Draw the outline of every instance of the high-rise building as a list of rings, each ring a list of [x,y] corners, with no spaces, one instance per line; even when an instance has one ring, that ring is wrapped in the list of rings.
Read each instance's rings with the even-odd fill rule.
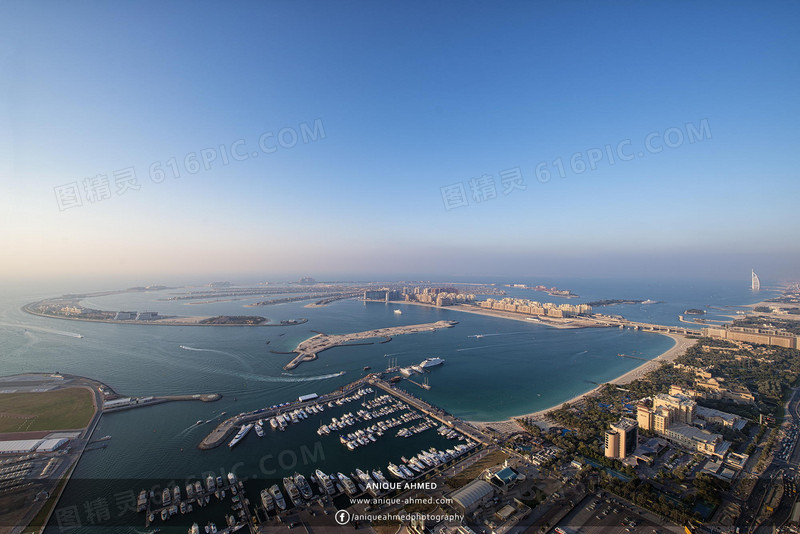
[[[751,272],[751,289],[754,291],[759,291],[760,289],[760,282],[759,278],[756,273],[752,269]]]
[[[663,393],[655,396],[652,400],[652,406],[649,400],[641,402],[637,405],[637,420],[639,427],[645,430],[652,430],[659,433],[663,433],[673,424],[679,423],[684,424],[691,424],[695,416],[696,402],[683,394],[668,395]]]
[[[609,429],[605,434],[605,457],[612,458],[622,459],[632,454],[636,449],[638,437],[638,422],[628,418],[622,418],[617,424],[611,424]]]

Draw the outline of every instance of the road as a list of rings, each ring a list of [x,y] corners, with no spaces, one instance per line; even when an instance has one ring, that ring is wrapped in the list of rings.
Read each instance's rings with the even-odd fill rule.
[[[787,448],[786,460],[781,455],[782,448],[779,442],[775,447],[776,452],[771,463],[758,478],[757,482],[747,501],[742,503],[742,510],[737,525],[744,532],[756,534],[771,534],[774,528],[782,525],[789,519],[792,508],[797,500],[795,483],[800,463],[800,447],[798,447],[798,440],[794,439]],[[789,400],[783,425],[783,429],[789,429],[800,424],[800,388],[795,388]],[[765,501],[771,487],[780,483],[784,484],[783,496],[779,504],[769,517],[763,518]]]

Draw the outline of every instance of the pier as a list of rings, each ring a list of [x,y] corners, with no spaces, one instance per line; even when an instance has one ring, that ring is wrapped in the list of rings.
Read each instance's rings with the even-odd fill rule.
[[[104,403],[102,413],[111,413],[120,411],[130,409],[177,401],[190,401],[213,402],[222,398],[222,394],[200,394],[186,395],[164,396],[140,397],[129,397],[110,400]]]
[[[214,497],[217,501],[222,501],[221,492],[226,492],[225,498],[230,497],[233,501],[242,503],[241,510],[244,516],[239,518],[243,520],[243,525],[250,527],[250,531],[253,532],[253,521],[242,481],[224,483],[211,491],[207,486],[202,486],[202,490],[193,497],[184,499],[182,494],[179,500],[172,500],[173,492],[170,491],[170,503],[165,505],[154,500],[161,497],[151,492],[148,498],[145,512],[145,528],[149,528],[159,520],[165,524],[173,515],[188,515],[200,508],[207,506],[199,503],[205,499]],[[181,501],[189,505],[194,504],[199,506],[184,514],[179,511]],[[161,515],[165,510],[168,515],[167,519],[161,520]],[[230,531],[228,526],[220,528],[220,532]],[[235,500],[233,490],[237,491]],[[160,506],[152,507],[153,503]]]
[[[651,360],[646,358],[629,355],[621,353],[619,353],[618,356],[626,358],[638,360],[648,362],[653,360]]]
[[[450,414],[441,409],[430,404],[423,400],[395,387],[376,375],[371,375],[368,379],[368,383],[382,389],[388,393],[412,406],[426,415],[441,422],[446,426],[460,432],[466,436],[476,441],[485,445],[493,445],[492,439],[481,431],[457,417]]]
[[[492,444],[491,438],[478,429],[458,418],[406,392],[395,387],[381,378],[380,374],[370,374],[341,388],[335,392],[317,397],[304,402],[296,401],[280,407],[267,409],[263,408],[255,411],[234,416],[222,422],[216,427],[197,445],[200,450],[210,450],[223,444],[243,425],[262,419],[270,418],[280,413],[287,412],[313,404],[334,401],[351,393],[365,386],[376,386],[428,416],[439,421],[448,427],[456,430],[476,441],[488,445]]]
[[[419,383],[409,378],[405,379],[409,382],[414,384],[421,388],[426,390],[430,390],[431,388],[430,384],[424,383]]]
[[[392,336],[399,335],[417,333],[452,327],[456,325],[457,321],[443,321],[438,322],[385,328],[348,334],[330,335],[320,333],[298,344],[292,352],[298,355],[284,366],[284,370],[292,370],[303,362],[315,360],[320,352],[324,351],[337,346],[350,345],[354,341],[368,340],[374,338],[384,338],[384,343],[390,341]]]
[[[368,378],[373,375],[368,375],[331,393],[319,396],[313,399],[302,402],[296,401],[283,406],[269,409],[264,408],[234,416],[220,423],[197,445],[200,450],[209,450],[217,447],[226,442],[229,437],[233,435],[240,426],[262,419],[270,418],[282,413],[305,407],[317,403],[333,401],[349,394],[368,383]]]

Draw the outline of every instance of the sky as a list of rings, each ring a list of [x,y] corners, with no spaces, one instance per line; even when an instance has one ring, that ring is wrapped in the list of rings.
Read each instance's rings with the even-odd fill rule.
[[[518,276],[661,276],[748,277],[753,267],[766,279],[798,278],[800,63],[800,5],[795,2],[358,2],[7,2],[0,7],[0,259],[0,280],[84,277],[140,279],[244,275],[257,277]]]

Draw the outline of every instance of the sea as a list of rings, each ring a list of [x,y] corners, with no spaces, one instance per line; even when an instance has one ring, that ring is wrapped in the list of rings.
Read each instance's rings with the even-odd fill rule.
[[[231,415],[298,399],[300,395],[328,393],[365,375],[393,364],[408,366],[434,356],[446,361],[426,374],[429,391],[404,380],[399,387],[453,414],[470,421],[497,421],[558,405],[624,373],[671,348],[675,342],[663,335],[617,328],[557,329],[542,325],[416,305],[341,300],[322,307],[306,308],[304,302],[245,308],[246,300],[197,304],[164,300],[179,289],[117,294],[85,299],[84,306],[110,310],[156,311],[168,315],[263,315],[274,321],[307,317],[308,323],[292,326],[250,327],[149,326],[92,323],[34,317],[19,310],[23,304],[55,294],[19,287],[0,287],[0,374],[59,372],[91,377],[107,384],[123,396],[219,393],[223,399],[213,403],[175,402],[110,414],[101,418],[93,437],[111,436],[104,448],[84,453],[46,531],[81,524],[74,532],[145,532],[143,515],[129,509],[131,494],[154,487],[233,472],[246,481],[250,501],[258,501],[258,491],[297,471],[308,477],[318,467],[327,473],[379,468],[387,475],[386,465],[428,447],[446,448],[452,445],[432,429],[411,438],[397,438],[389,431],[378,443],[351,452],[339,443],[338,434],[319,436],[315,430],[332,417],[362,408],[356,403],[327,410],[279,433],[268,428],[264,439],[251,432],[237,447],[200,451],[196,446],[217,422]],[[529,289],[502,287],[510,295],[539,301],[579,303],[603,299],[650,299],[656,303],[607,306],[594,310],[646,322],[685,326],[677,317],[689,308],[705,309],[708,322],[730,319],[741,307],[777,294],[775,287],[753,293],[746,282],[713,281],[574,280],[514,280],[518,283],[552,285],[575,292],[579,298],[559,298]],[[333,348],[288,373],[282,369],[292,356],[283,354],[317,332],[337,334],[440,320],[459,321],[454,328],[394,337],[389,343]],[[163,532],[185,532],[193,522],[215,521],[220,528],[229,509],[216,505],[156,525]],[[619,357],[620,352],[639,359]]]

